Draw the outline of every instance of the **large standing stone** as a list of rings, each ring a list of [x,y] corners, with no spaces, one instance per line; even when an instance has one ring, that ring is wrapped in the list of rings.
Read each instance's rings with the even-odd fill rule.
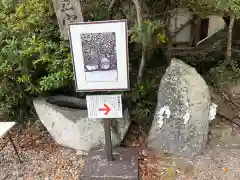
[[[209,126],[209,110],[211,103],[209,88],[201,76],[196,71],[196,70],[178,59],[172,59],[170,66],[167,69],[161,81],[158,93],[158,102],[153,122],[148,139],[148,146],[156,151],[165,151],[183,157],[192,158],[197,154],[201,153],[207,141]]]
[[[92,119],[88,118],[88,114],[86,108],[86,100],[82,100],[77,98],[62,96],[55,96],[53,97],[34,99],[34,106],[39,118],[55,141],[60,145],[74,149],[80,154],[87,154],[89,150],[95,147],[102,145],[105,141],[105,136],[103,124],[103,119]],[[127,116],[128,112],[126,110],[124,114],[124,119],[117,119],[112,121],[112,142],[113,146],[119,144],[123,139],[129,127],[130,123]],[[65,105],[67,107],[60,107]],[[72,108],[65,108],[70,107]]]
[[[52,0],[53,2],[54,7],[55,11],[57,17],[61,35],[66,41],[68,38],[68,24],[76,21],[81,22],[83,21],[83,17],[81,7],[80,1],[78,0]]]

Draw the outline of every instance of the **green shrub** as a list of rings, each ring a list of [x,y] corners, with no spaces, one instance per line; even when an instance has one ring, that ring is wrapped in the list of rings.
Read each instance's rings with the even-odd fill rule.
[[[218,88],[222,88],[226,87],[230,84],[234,84],[232,83],[239,84],[240,82],[240,71],[238,68],[237,71],[235,71],[230,67],[217,66],[217,67],[210,69],[210,70],[207,75],[206,79],[208,83],[210,83],[214,86]]]
[[[130,115],[132,119],[136,122],[140,124],[151,124],[151,121],[153,117],[156,105],[157,95],[156,88],[157,90],[158,85],[159,84],[154,81],[144,81],[143,83],[137,84],[132,88],[130,92],[125,93],[123,97],[124,98],[128,99],[128,103],[127,106],[129,107],[130,111]]]
[[[25,110],[31,106],[31,97],[37,96],[43,93],[65,87],[72,83],[73,77],[71,58],[68,42],[59,39],[60,35],[58,29],[57,21],[51,4],[46,0],[28,0],[19,2],[13,1],[0,0],[0,80],[1,84],[0,89],[0,94],[1,106],[8,109],[11,116],[14,117],[21,110]]]

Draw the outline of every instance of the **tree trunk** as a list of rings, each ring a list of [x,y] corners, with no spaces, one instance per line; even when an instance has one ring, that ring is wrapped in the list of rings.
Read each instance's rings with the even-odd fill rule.
[[[172,35],[170,28],[169,30],[171,18],[171,13],[166,13],[165,17],[164,18],[166,23],[165,24],[165,28],[164,26],[166,36],[167,36],[168,41],[166,49],[166,53],[167,61],[169,61],[170,63],[172,56],[172,51],[174,40],[174,35]]]
[[[140,83],[142,79],[144,69],[146,60],[146,46],[144,41],[142,41],[142,55],[139,69],[138,74],[138,83]],[[141,33],[142,26],[142,22],[143,20],[142,15],[142,11],[141,6],[139,2],[139,0],[132,0],[135,6],[137,14],[137,19],[138,27]]]
[[[194,46],[196,47],[198,42],[200,41],[201,31],[201,21],[200,17],[197,17],[195,24],[195,35]]]
[[[108,17],[111,21],[112,17],[112,12],[116,2],[116,0],[112,0],[109,6],[108,11]]]
[[[226,60],[225,60],[223,65],[226,66],[230,64],[231,64],[231,59],[232,55],[231,51],[232,47],[232,30],[234,25],[235,19],[235,17],[231,17],[230,20],[230,22],[228,30],[228,36],[227,47],[226,56]]]
[[[142,78],[144,70],[146,59],[146,49],[143,44],[142,51],[142,55],[139,69],[138,73],[138,77],[137,81],[139,84],[142,80]]]

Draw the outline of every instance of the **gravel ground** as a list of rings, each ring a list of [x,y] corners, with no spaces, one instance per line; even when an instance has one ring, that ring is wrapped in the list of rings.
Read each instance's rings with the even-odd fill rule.
[[[84,161],[84,157],[76,155],[75,151],[70,149],[61,147],[54,143],[52,139],[47,132],[43,135],[32,128],[29,128],[18,134],[20,136],[14,136],[13,140],[15,141],[21,158],[24,164],[20,164],[10,143],[0,152],[0,180],[53,180],[57,179],[72,180],[77,180],[81,172]],[[4,140],[0,140],[0,148],[6,140],[2,139]]]
[[[211,149],[207,149],[203,155],[196,158],[193,163],[188,163],[185,161],[165,155],[159,155],[158,157],[148,154],[151,152],[146,152],[148,157],[144,161],[140,163],[140,167],[145,170],[142,176],[142,180],[240,180],[240,149],[229,149],[218,147],[214,147],[216,148],[211,147]]]
[[[1,167],[0,172],[0,180],[38,180],[69,179],[78,179],[83,163],[83,158],[75,155],[74,153],[66,149],[61,148],[57,148],[52,152],[50,153],[41,149],[39,152],[33,150],[21,151],[21,156],[24,162],[23,164],[19,164],[16,158],[14,157],[15,155],[10,146],[7,146],[3,153],[1,160],[0,167]]]
[[[202,180],[239,180],[240,178],[240,149],[228,149],[219,147],[215,147],[215,148],[211,147],[211,149],[207,150],[203,156],[198,157],[194,164],[193,173],[191,179]],[[183,178],[181,179],[184,179],[184,175]]]
[[[162,154],[154,155],[151,151],[145,150],[141,151],[140,156],[140,166],[141,180],[240,180],[240,148],[232,148],[226,147],[219,145],[219,140],[213,137],[209,137],[209,143],[206,149],[202,155],[195,158],[195,160],[189,163],[185,161],[167,154]],[[142,136],[136,134],[139,144],[144,141],[140,137]]]
[[[42,133],[34,128],[27,128],[22,132],[13,138],[17,145],[17,147],[24,164],[19,164],[18,160],[10,143],[0,152],[0,180],[55,180],[59,179],[64,180],[79,180],[85,157],[76,155],[75,151],[57,145],[46,132]],[[137,146],[142,149],[139,155],[139,162],[140,180],[211,180],[240,180],[240,149],[234,149],[219,147],[215,145],[211,145],[203,154],[195,159],[192,165],[166,154],[159,155],[157,156],[144,148],[144,138],[136,134],[132,134],[128,141],[127,146]],[[2,139],[0,142],[0,148],[6,140]]]

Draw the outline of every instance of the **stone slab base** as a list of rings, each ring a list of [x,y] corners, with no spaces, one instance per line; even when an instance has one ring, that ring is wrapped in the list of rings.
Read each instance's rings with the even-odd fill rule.
[[[82,175],[80,178],[82,180],[124,180],[128,179],[129,180],[139,180],[138,155],[138,150],[137,150],[133,148],[114,148],[113,151],[113,156],[114,160],[112,161],[107,161],[105,153],[104,148],[98,148],[96,149],[92,149],[89,153],[84,165]]]

